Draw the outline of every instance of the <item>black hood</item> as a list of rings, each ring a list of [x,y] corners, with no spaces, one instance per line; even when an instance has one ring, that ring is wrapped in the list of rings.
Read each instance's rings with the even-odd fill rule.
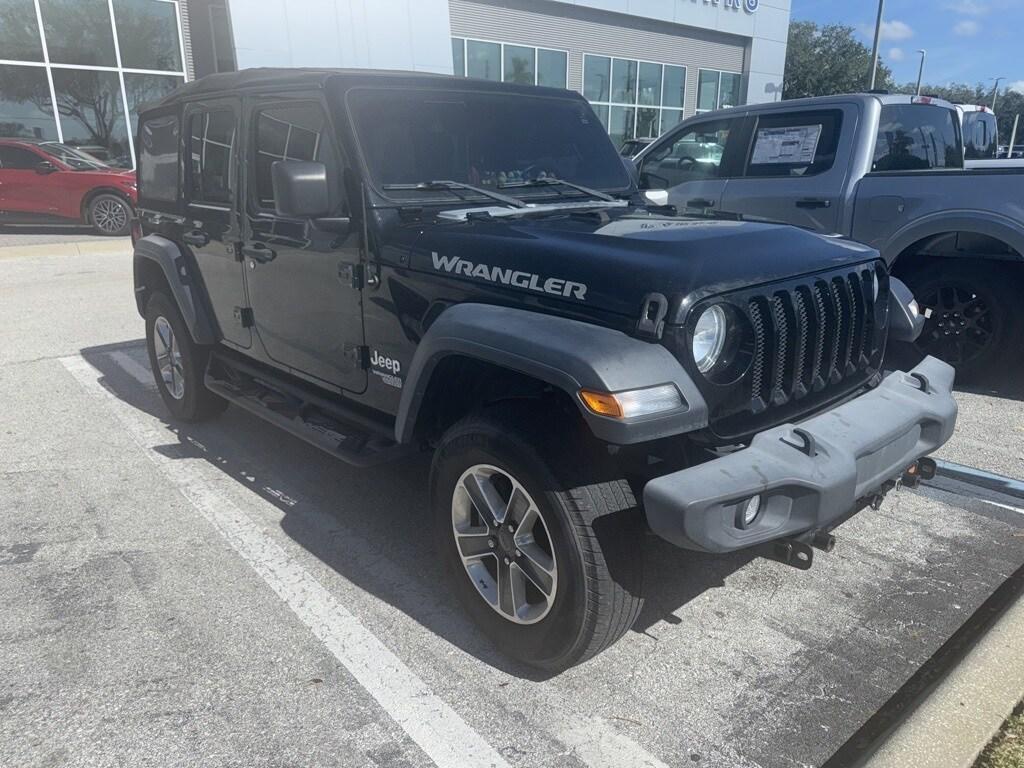
[[[427,272],[440,272],[454,278],[507,285],[510,289],[547,293],[549,297],[635,317],[646,295],[657,291],[670,300],[670,322],[679,310],[702,297],[864,262],[879,256],[875,250],[848,241],[824,236],[790,226],[703,218],[658,217],[636,209],[612,209],[601,212],[532,214],[496,218],[482,217],[464,222],[437,222],[420,227],[412,245],[411,267]]]

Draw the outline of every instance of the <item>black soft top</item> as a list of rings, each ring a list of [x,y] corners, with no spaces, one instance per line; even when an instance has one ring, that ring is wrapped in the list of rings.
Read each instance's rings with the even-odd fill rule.
[[[326,88],[328,83],[342,92],[354,87],[381,87],[456,88],[510,93],[537,94],[544,91],[553,96],[583,98],[574,92],[558,89],[498,82],[431,73],[390,70],[287,68],[253,68],[235,72],[214,74],[186,83],[161,100],[146,104],[141,111],[167,106],[198,98],[232,94],[248,90],[291,88]]]

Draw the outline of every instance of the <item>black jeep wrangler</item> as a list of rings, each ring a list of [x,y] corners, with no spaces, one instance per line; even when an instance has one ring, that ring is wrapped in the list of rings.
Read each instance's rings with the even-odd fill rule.
[[[137,159],[140,221],[134,237],[135,293],[160,394],[175,419],[210,418],[231,402],[354,465],[370,465],[426,449],[433,451],[430,510],[440,555],[453,574],[452,587],[495,644],[530,663],[557,670],[589,658],[619,638],[634,622],[642,605],[642,537],[647,530],[688,549],[720,553],[774,541],[776,553],[803,567],[834,541],[828,531],[896,485],[935,467],[923,457],[949,439],[956,419],[951,367],[930,357],[909,373],[881,371],[887,336],[909,339],[921,328],[912,298],[868,247],[784,226],[710,218],[683,218],[647,204],[587,101],[568,91],[405,73],[255,69],[191,82],[140,115]]]

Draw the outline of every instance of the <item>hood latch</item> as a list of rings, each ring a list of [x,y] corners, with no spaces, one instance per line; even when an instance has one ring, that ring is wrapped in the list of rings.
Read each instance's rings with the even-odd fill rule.
[[[644,298],[641,313],[636,328],[636,335],[643,338],[658,340],[662,339],[668,307],[668,301],[665,296],[659,293],[649,293]]]

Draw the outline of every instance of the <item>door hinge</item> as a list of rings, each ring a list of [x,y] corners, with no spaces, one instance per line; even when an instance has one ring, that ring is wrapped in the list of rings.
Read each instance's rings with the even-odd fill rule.
[[[248,328],[254,326],[254,317],[252,307],[236,307],[234,309],[234,316],[236,321],[244,328]]]
[[[348,360],[356,367],[364,370],[370,368],[370,352],[368,346],[346,344],[344,347],[344,357]]]
[[[363,288],[365,275],[363,265],[343,262],[338,264],[338,275],[341,280],[355,290],[360,290]]]

